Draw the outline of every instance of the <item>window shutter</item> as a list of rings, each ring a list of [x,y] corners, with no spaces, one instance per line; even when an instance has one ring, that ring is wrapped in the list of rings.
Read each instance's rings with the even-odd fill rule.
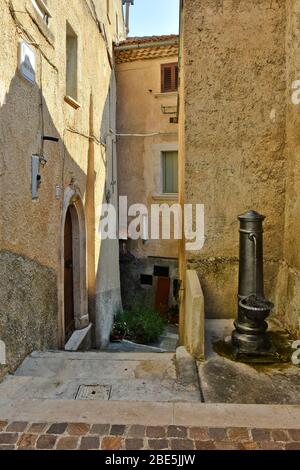
[[[164,66],[163,81],[163,91],[170,91],[172,88],[172,67],[170,66]]]
[[[174,70],[175,76],[175,87],[176,91],[178,90],[179,80],[179,69],[177,64],[175,67],[175,72]]]
[[[178,87],[178,64],[176,63],[172,63],[170,64],[162,64],[161,69],[161,91],[162,93],[169,92],[173,92],[177,91]]]

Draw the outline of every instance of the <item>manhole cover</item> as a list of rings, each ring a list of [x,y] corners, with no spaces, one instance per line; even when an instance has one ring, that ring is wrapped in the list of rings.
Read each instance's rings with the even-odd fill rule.
[[[109,385],[81,385],[78,389],[75,399],[76,400],[109,400],[111,392],[111,388],[113,388]]]

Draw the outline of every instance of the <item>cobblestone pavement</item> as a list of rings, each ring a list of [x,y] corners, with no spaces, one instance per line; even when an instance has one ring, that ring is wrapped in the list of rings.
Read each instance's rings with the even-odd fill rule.
[[[272,450],[300,450],[300,429],[278,430],[238,428],[205,428],[201,427],[163,426],[120,425],[73,423],[37,423],[0,421],[0,450],[127,450]]]

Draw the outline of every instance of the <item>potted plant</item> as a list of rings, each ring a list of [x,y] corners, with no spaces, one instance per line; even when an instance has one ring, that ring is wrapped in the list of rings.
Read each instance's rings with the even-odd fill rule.
[[[127,331],[127,326],[126,322],[119,318],[117,318],[114,323],[110,338],[111,342],[121,342],[125,338]]]

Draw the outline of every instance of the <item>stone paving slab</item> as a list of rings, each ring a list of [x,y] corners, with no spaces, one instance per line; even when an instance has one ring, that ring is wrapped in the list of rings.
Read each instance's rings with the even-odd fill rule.
[[[40,423],[17,421],[0,421],[0,450],[125,450],[129,451],[138,450],[268,450],[300,450],[300,430],[288,429],[281,429],[231,428],[217,427],[219,428],[174,426],[149,426],[139,425],[72,423],[73,422]]]
[[[218,355],[214,349],[213,344],[217,341],[223,340],[230,335],[233,329],[233,319],[229,320],[206,320],[206,361],[199,364],[199,374],[201,387],[205,403],[227,403],[250,404],[300,404],[300,369],[291,363],[262,365],[240,363]]]

